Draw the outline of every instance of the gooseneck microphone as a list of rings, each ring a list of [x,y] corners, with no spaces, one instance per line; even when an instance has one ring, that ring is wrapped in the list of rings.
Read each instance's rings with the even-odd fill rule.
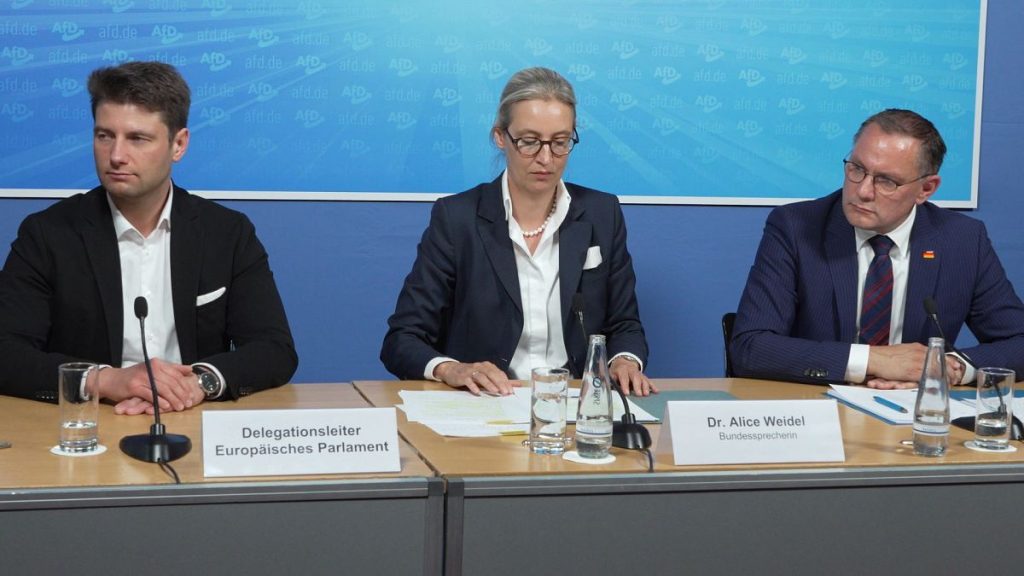
[[[584,315],[584,299],[581,292],[576,292],[573,297],[572,306],[572,312],[577,318],[584,343],[585,349],[589,343],[589,336],[585,328]]]
[[[932,321],[938,332],[946,344],[948,350],[954,352],[973,368],[977,370],[977,366],[970,357],[955,347],[945,336],[938,319],[937,308],[935,301],[927,296],[924,300],[924,306],[926,313]],[[1024,423],[1015,414],[1010,422],[1011,430],[1010,436],[1013,440],[1024,440]],[[975,430],[975,416],[964,416],[952,420],[951,423],[959,427],[969,430]],[[1000,406],[996,409],[1000,419],[1005,419],[1007,408],[1001,393],[997,390],[996,394]]]
[[[149,434],[130,435],[122,438],[119,445],[122,452],[135,459],[153,463],[164,463],[176,460],[186,455],[191,449],[191,440],[183,435],[167,434],[160,418],[159,397],[146,344],[145,319],[148,314],[148,304],[146,298],[140,296],[134,300],[135,315],[139,319],[143,356],[153,400],[154,422],[151,426]]]
[[[624,413],[620,422],[613,422],[612,445],[616,447],[635,450],[644,450],[650,447],[652,442],[649,431],[642,425],[636,422],[636,417],[632,414],[626,397],[617,381],[613,379],[612,386],[621,399],[624,409]],[[582,335],[585,343],[589,342],[589,336],[585,328],[584,315],[584,299],[581,292],[576,292],[573,297],[572,310],[577,317]]]
[[[926,297],[923,302],[926,313],[932,321],[938,332],[946,344],[946,348],[960,356],[968,365],[977,370],[976,364],[972,361],[970,357],[956,348],[954,344],[947,339],[939,322],[937,312],[937,306],[934,300],[930,297]]]

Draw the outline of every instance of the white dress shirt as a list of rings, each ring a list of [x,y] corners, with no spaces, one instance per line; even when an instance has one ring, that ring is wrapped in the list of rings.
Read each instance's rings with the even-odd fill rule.
[[[571,199],[562,180],[557,184],[555,209],[534,253],[530,253],[521,228],[513,216],[512,201],[508,186],[507,170],[501,178],[503,204],[516,262],[524,320],[523,330],[510,363],[509,372],[512,379],[530,381],[533,367],[561,367],[567,364],[568,356],[564,340],[560,294],[559,245],[558,231],[567,216]],[[433,358],[425,367],[424,378],[437,381],[433,371],[440,363],[457,360],[444,356]],[[621,352],[612,357],[609,362],[621,356],[633,359],[643,370],[643,363],[633,353]]]
[[[918,207],[914,206],[902,223],[887,235],[894,244],[888,255],[893,267],[893,295],[892,318],[889,325],[889,344],[897,344],[903,341],[903,312],[906,301],[906,279],[910,266],[910,232],[913,228],[913,220],[918,212]],[[846,380],[850,382],[862,382],[867,376],[867,359],[871,346],[859,343],[860,335],[860,309],[863,304],[864,294],[864,284],[867,280],[867,271],[875,254],[868,240],[880,234],[872,231],[853,228],[857,243],[857,341],[850,347],[850,358],[846,366]]]
[[[892,311],[889,341],[890,345],[902,343],[910,258],[910,238],[916,215],[916,204],[906,219],[890,233],[885,234],[895,243],[890,252],[893,274]],[[858,290],[857,315],[858,321],[857,338],[860,332],[859,320],[862,309],[863,292],[868,269],[875,254],[869,242],[878,232],[855,228],[855,235],[858,251]],[[867,376],[870,345],[855,342],[851,347],[845,378],[849,382],[863,382]],[[965,363],[966,369],[962,382],[971,382],[974,378],[974,369]]]
[[[568,357],[563,337],[560,292],[559,255],[559,237],[558,230],[566,217],[571,200],[561,179],[556,189],[555,208],[534,253],[530,253],[521,228],[513,215],[512,201],[508,188],[506,171],[502,178],[502,190],[504,207],[509,227],[509,236],[513,243],[524,316],[524,327],[510,364],[510,374],[513,379],[530,380],[533,367],[562,367],[567,363]]]
[[[172,295],[170,258],[171,210],[173,193],[169,193],[157,225],[148,237],[144,237],[120,212],[108,195],[120,255],[123,308],[123,326],[122,367],[129,367],[143,361],[142,344],[138,319],[134,316],[134,301],[139,296],[145,297],[148,305],[146,324],[147,350],[151,358],[158,358],[169,362],[181,364],[181,355],[176,332]]]
[[[117,208],[108,194],[107,200],[110,207],[118,246],[121,270],[123,309],[122,369],[144,362],[139,322],[134,313],[134,302],[139,295],[147,299],[148,313],[146,319],[146,347],[150,357],[181,365],[182,359],[175,326],[171,278],[171,208],[173,200],[173,186],[159,217],[158,224],[148,237],[142,235]],[[221,384],[221,392],[212,398],[223,396],[227,381],[216,367],[207,363],[197,363],[192,365],[206,367],[214,373]]]

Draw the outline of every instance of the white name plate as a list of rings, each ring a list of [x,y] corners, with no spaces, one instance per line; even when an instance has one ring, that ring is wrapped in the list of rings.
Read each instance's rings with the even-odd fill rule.
[[[246,410],[203,411],[203,450],[204,476],[211,477],[388,472],[397,472],[401,470],[395,408],[359,408],[351,409]]]
[[[718,401],[690,401],[668,402],[658,444],[658,453],[672,451],[675,465],[699,465],[724,464],[846,461],[836,402],[829,399],[815,400]]]

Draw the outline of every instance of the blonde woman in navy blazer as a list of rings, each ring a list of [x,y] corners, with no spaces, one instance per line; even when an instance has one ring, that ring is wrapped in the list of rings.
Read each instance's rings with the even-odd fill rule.
[[[513,379],[528,379],[530,364],[562,360],[576,377],[582,372],[588,347],[572,305],[582,297],[587,334],[606,334],[612,375],[628,393],[647,394],[655,390],[642,371],[648,350],[635,295],[635,277],[626,244],[626,228],[617,197],[560,180],[573,145],[578,142],[575,127],[575,97],[569,83],[554,71],[535,67],[514,74],[504,89],[492,137],[506,159],[506,171],[494,181],[436,201],[412,270],[404,283],[382,347],[381,360],[390,372],[402,379],[435,379],[473,392],[510,393]],[[557,270],[557,294],[551,292],[543,303],[530,296],[530,286],[516,261],[546,257],[546,270]],[[528,318],[541,319],[541,334],[524,327]],[[529,357],[532,345],[550,351],[545,355]],[[546,340],[549,334],[561,335],[559,341]],[[523,293],[534,303],[524,306]]]

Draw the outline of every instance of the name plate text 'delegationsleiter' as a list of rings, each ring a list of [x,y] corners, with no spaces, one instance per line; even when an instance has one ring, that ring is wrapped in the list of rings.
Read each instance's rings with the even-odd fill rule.
[[[207,411],[203,413],[203,442],[204,476],[212,477],[390,472],[400,472],[400,463],[395,408],[357,408],[353,409],[318,409],[227,411]]]

